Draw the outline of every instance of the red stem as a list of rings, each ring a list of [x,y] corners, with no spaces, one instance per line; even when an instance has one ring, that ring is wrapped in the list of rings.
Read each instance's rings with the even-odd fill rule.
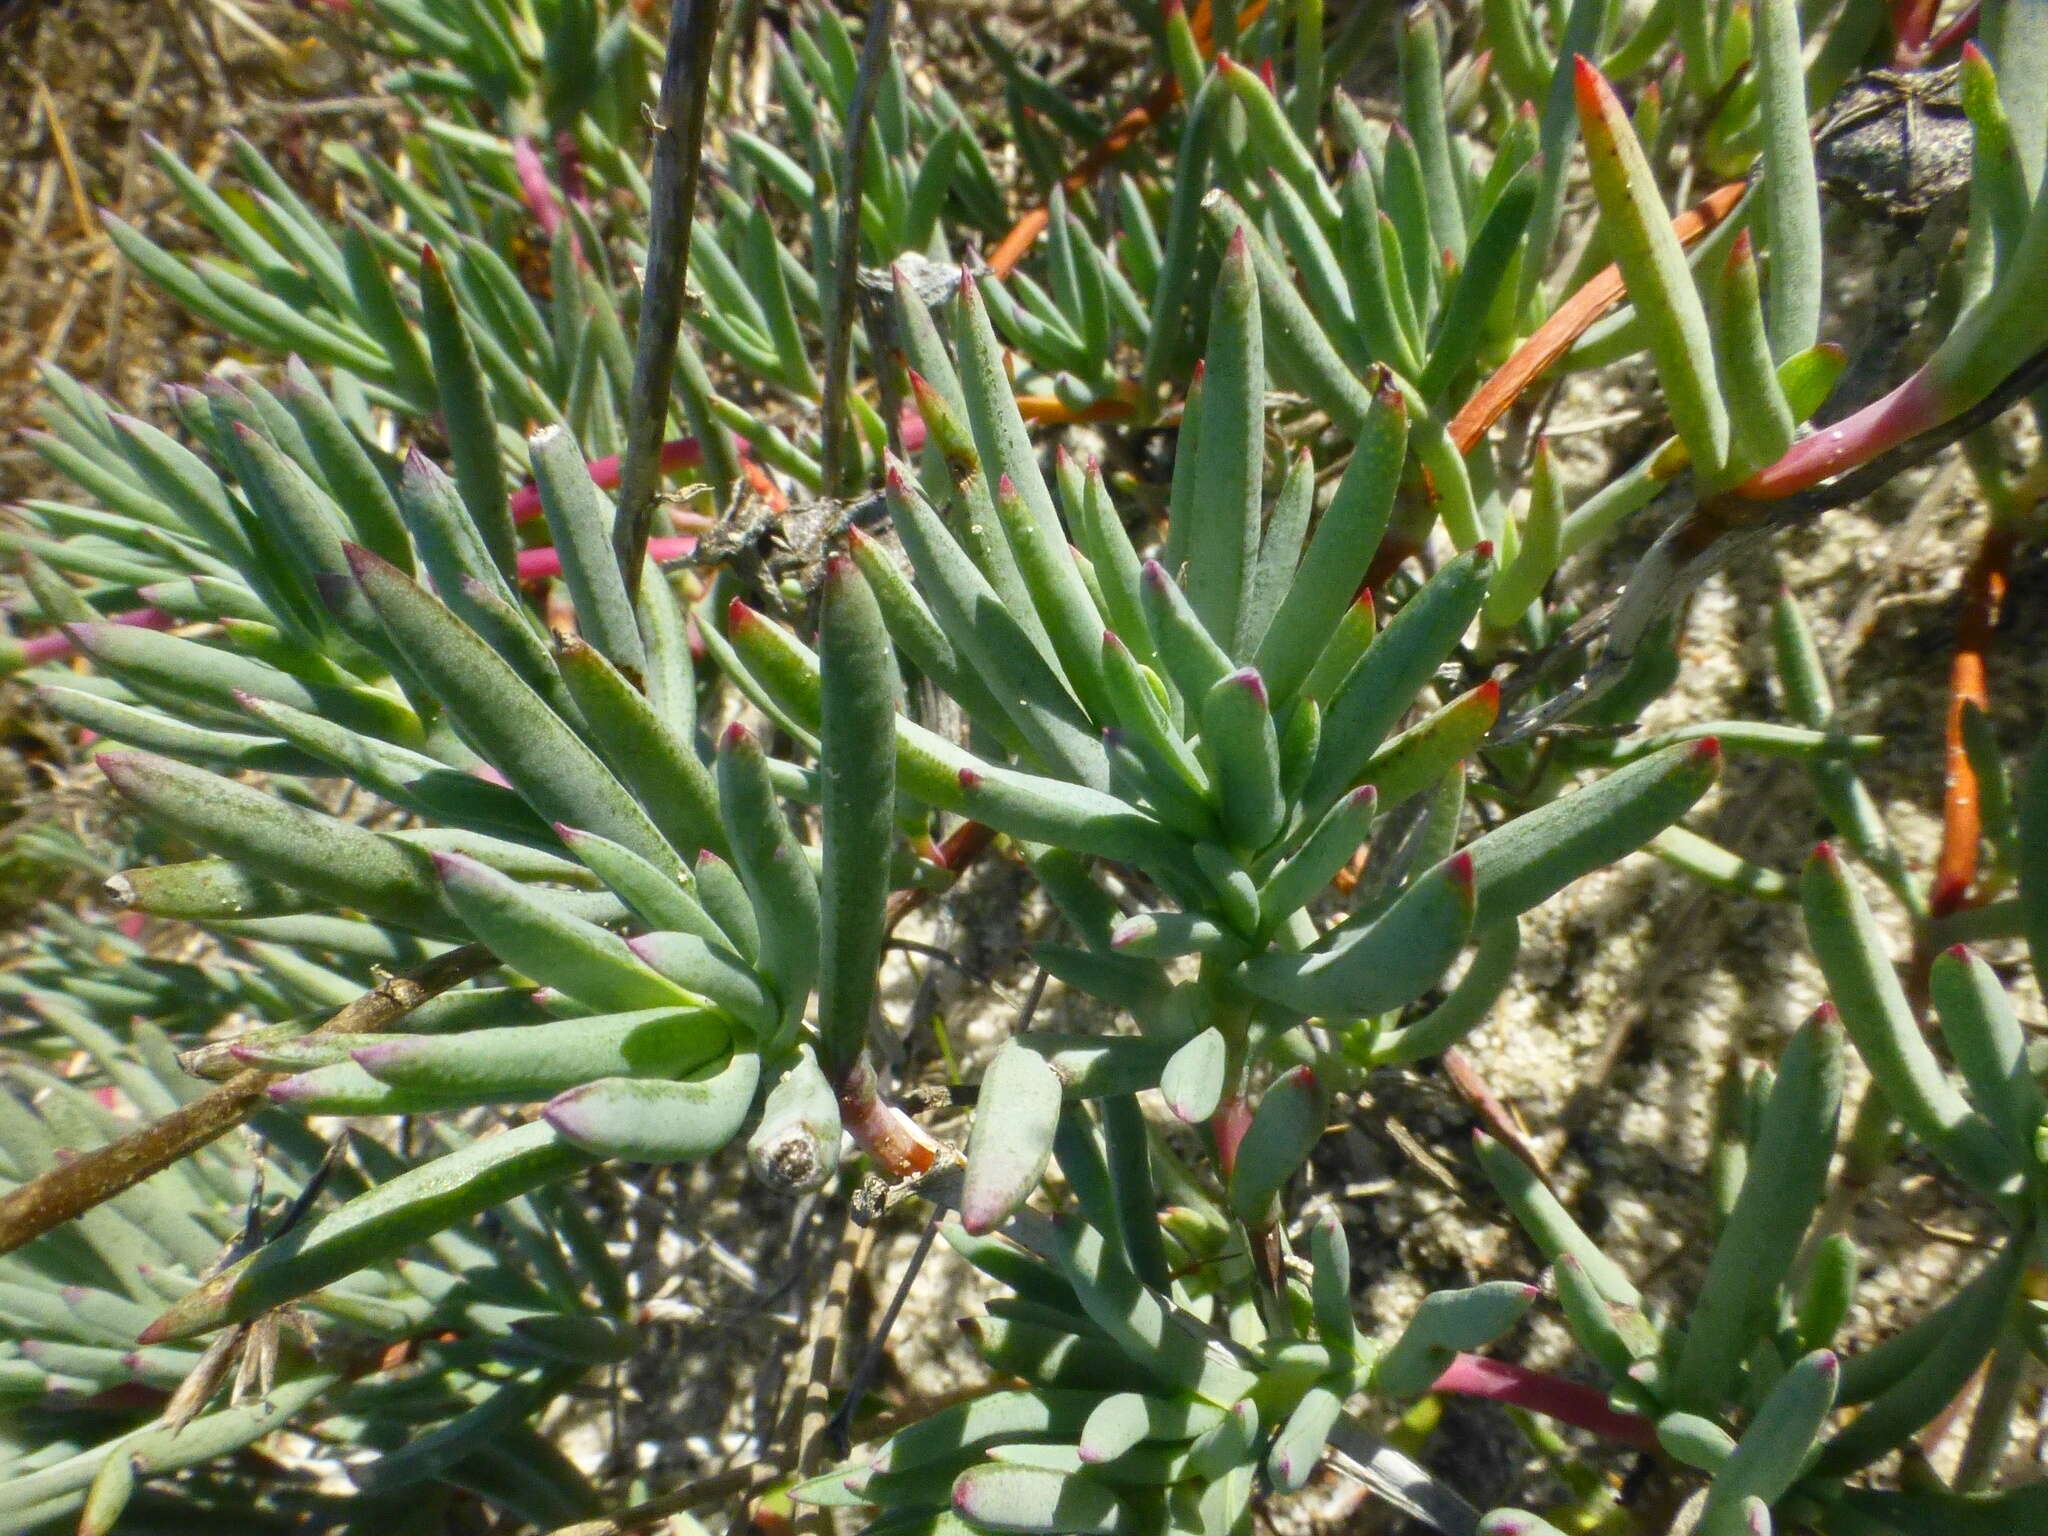
[[[922,1175],[933,1167],[941,1153],[938,1144],[900,1108],[882,1101],[872,1066],[864,1050],[845,1070],[836,1088],[844,1128],[884,1177],[892,1183]]]
[[[1958,47],[1977,33],[1981,15],[1981,0],[1971,0],[1956,17],[1945,26],[1927,43],[1922,55],[1923,63]]]
[[[1941,424],[1971,402],[1946,400],[1927,368],[1923,366],[1888,394],[1846,418],[1797,442],[1779,459],[1736,488],[1736,494],[1750,500],[1777,500],[1811,487],[1842,472],[1865,463],[1914,436]]]
[[[1943,0],[1892,0],[1891,19],[1895,38],[1894,65],[1900,68],[1917,68],[1928,55],[1928,39]]]
[[[1643,1417],[1615,1412],[1608,1404],[1606,1394],[1594,1388],[1512,1364],[1461,1352],[1433,1385],[1432,1391],[1486,1399],[1533,1412],[1640,1449],[1652,1449],[1657,1445],[1654,1423]]]

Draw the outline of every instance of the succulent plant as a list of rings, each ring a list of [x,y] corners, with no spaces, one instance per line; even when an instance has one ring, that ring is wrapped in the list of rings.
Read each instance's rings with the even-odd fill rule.
[[[775,115],[717,133],[701,192],[688,165],[638,170],[647,39],[626,7],[365,5],[419,111],[420,177],[339,145],[335,156],[428,244],[362,215],[338,231],[244,144],[232,201],[165,153],[158,161],[233,260],[185,260],[113,220],[112,239],[148,279],[278,365],[175,391],[168,433],[53,372],[41,453],[99,505],[30,501],[7,539],[49,624],[18,656],[54,711],[118,745],[99,761],[125,802],[203,856],[127,869],[110,887],[134,911],[208,926],[260,967],[206,978],[264,1021],[206,1052],[260,1074],[237,1091],[302,1115],[426,1115],[434,1154],[409,1165],[368,1152],[375,1183],[170,1297],[148,1348],[325,1306],[498,1210],[527,1212],[597,1160],[696,1161],[744,1139],[756,1175],[784,1191],[822,1188],[852,1145],[884,1177],[959,1209],[952,1241],[1017,1294],[980,1336],[992,1363],[1033,1383],[919,1423],[805,1492],[973,1530],[1235,1530],[1259,1484],[1298,1487],[1333,1442],[1387,1498],[1436,1498],[1446,1530],[1475,1518],[1359,1441],[1346,1400],[1450,1390],[1538,1294],[1516,1281],[1431,1296],[1384,1353],[1359,1341],[1341,1227],[1315,1226],[1307,1282],[1287,1249],[1287,1193],[1336,1102],[1369,1071],[1437,1056],[1478,1026],[1513,974],[1521,917],[1582,876],[1644,847],[1721,887],[1784,898],[1791,886],[1678,825],[1734,749],[1799,756],[1827,813],[1924,923],[1965,920],[1979,853],[1973,822],[1938,902],[1920,903],[1855,779],[1856,757],[1787,610],[1778,633],[1792,725],[1695,721],[1667,737],[1617,741],[1675,671],[1673,608],[1746,537],[1866,489],[1961,436],[1999,503],[2006,559],[2032,508],[1990,450],[1996,413],[2040,383],[2048,195],[2036,193],[2046,112],[2018,91],[2048,24],[2033,0],[1988,5],[1958,78],[1975,158],[1950,192],[1915,170],[1913,220],[1968,199],[1973,229],[1929,360],[1876,401],[1830,402],[1845,356],[1818,339],[1827,277],[1810,115],[1873,49],[1886,6],[1817,7],[1487,3],[1450,67],[1435,7],[1393,19],[1400,109],[1385,123],[1328,89],[1383,24],[1293,7],[1139,7],[1161,84],[1133,119],[1105,126],[990,38],[1011,137],[1044,204],[978,261],[1006,206],[975,114],[892,56],[885,5],[861,39],[819,5],[768,50]],[[1909,1437],[1994,1347],[2032,1237],[2033,1083],[1984,971],[1957,957],[1929,972],[1968,1096],[1927,1053],[1848,877],[1822,857],[1800,879],[1813,939],[1850,1038],[1910,1131],[2010,1221],[2012,1243],[1965,1295],[1976,1339],[1836,1371],[1832,1306],[1841,1245],[1794,1273],[1832,1149],[1842,1044],[1814,1023],[1752,1094],[1749,1164],[1693,1312],[1666,1324],[1497,1148],[1481,1159],[1556,1267],[1563,1311],[1615,1390],[1593,1405],[1546,1378],[1532,1393],[1716,1474],[1701,1528],[1922,1518],[1838,1481]],[[1031,868],[1071,935],[1034,958],[1134,1030],[1016,1033],[986,1067],[962,1157],[889,1095],[867,1045],[891,916],[996,837]],[[1572,507],[1543,441],[1494,427],[1540,375],[1644,352],[1673,435]],[[1563,602],[1559,569],[1660,501],[1679,510],[1605,615]],[[1071,443],[1044,462],[1033,429],[1157,427],[1177,433],[1165,495]],[[1214,1149],[1161,1229],[1138,1093],[1153,1094]],[[1673,221],[1658,164],[1683,121],[1701,174],[1755,174]],[[1979,924],[2032,923],[2027,819],[1988,820],[1994,870],[2018,868],[2021,893]],[[1588,255],[1557,262],[1576,128],[1599,212]],[[1871,176],[1881,137],[1864,109],[1825,138],[1827,180]],[[690,62],[716,6],[679,11],[665,90],[714,87]],[[160,1008],[161,971],[129,954],[96,1000]],[[1908,63],[1941,53],[1930,6],[1896,5],[1892,40]],[[1973,784],[2002,782],[1961,691],[1952,733]],[[695,511],[647,510],[653,465],[702,474]],[[1103,168],[1181,102],[1176,155]],[[1845,1379],[1890,1370],[1861,1419],[1826,1432]],[[361,962],[390,953],[448,974],[392,993]],[[1056,1158],[1074,1204],[1051,1229],[1029,1204]],[[538,1112],[473,1139],[460,1115],[494,1105]],[[958,737],[923,723],[914,680],[959,711]],[[742,579],[764,532],[793,546]],[[1059,136],[1102,145],[1067,173]],[[510,1410],[474,1403],[468,1444]]]
[[[397,1263],[360,1270],[300,1311],[271,1316],[200,1345],[136,1342],[157,1314],[239,1253],[283,1242],[322,1200],[354,1195],[404,1165],[395,1152],[366,1137],[332,1148],[292,1118],[265,1115],[260,1134],[225,1138],[0,1261],[8,1431],[0,1490],[0,1529],[32,1531],[70,1514],[84,1531],[110,1530],[128,1509],[209,1511],[237,1522],[334,1511],[337,1501],[311,1478],[238,1469],[227,1458],[293,1424],[315,1437],[317,1459],[342,1467],[371,1504],[398,1496],[442,1506],[464,1489],[525,1522],[555,1524],[594,1510],[593,1488],[533,1430],[531,1420],[575,1378],[633,1348],[623,1281],[584,1215],[552,1193],[501,1207],[489,1223],[455,1223]],[[244,953],[265,963],[263,974],[218,962],[166,966],[116,930],[91,928],[52,912],[41,955],[4,975],[11,1024],[0,1086],[0,1147],[8,1190],[195,1095],[164,1027],[229,1011],[258,1019],[301,1010],[363,986],[274,941],[252,942]],[[448,1121],[426,1133],[444,1150],[461,1149],[471,1133]]]

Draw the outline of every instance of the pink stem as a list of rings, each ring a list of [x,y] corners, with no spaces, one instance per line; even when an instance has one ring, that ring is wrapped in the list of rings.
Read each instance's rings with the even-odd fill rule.
[[[666,441],[659,450],[660,467],[665,471],[701,464],[701,448],[694,437]],[[514,521],[525,522],[541,514],[541,502],[537,486],[529,483],[513,493],[510,505]],[[619,481],[620,461],[616,454],[589,461],[588,467],[593,483],[602,489],[615,489]]]
[[[1435,1382],[1432,1391],[1481,1398],[1521,1408],[1638,1448],[1649,1449],[1656,1445],[1655,1426],[1646,1418],[1617,1412],[1608,1405],[1606,1394],[1593,1388],[1515,1365],[1461,1352]]]
[[[561,225],[564,215],[540,154],[531,137],[521,134],[513,138],[514,167],[524,198],[540,229],[550,241],[554,238]]]
[[[22,665],[35,665],[69,656],[74,648],[69,636],[61,630],[36,637],[21,642]],[[141,608],[107,616],[103,621],[137,627],[162,630],[172,628],[176,621],[173,616],[155,608]]]
[[[555,546],[521,549],[517,555],[517,576],[521,583],[556,577],[562,573],[561,557]],[[658,563],[679,559],[687,555],[696,547],[694,535],[668,538],[653,538],[648,541],[646,555]]]
[[[1837,474],[1867,462],[1910,437],[1938,425],[1954,412],[1925,366],[1885,396],[1839,422],[1793,444],[1779,460],[1756,473],[1737,488],[1737,494],[1752,500],[1775,500],[1799,492]]]

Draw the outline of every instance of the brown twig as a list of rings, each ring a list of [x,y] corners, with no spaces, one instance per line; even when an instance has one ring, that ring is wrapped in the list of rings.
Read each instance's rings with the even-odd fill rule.
[[[660,472],[658,450],[666,433],[682,317],[712,50],[720,0],[676,0],[672,13],[654,128],[654,147],[649,179],[649,237],[613,535],[614,550],[629,593],[637,594]]]
[[[855,90],[845,130],[840,176],[835,267],[825,346],[822,404],[821,483],[825,495],[836,496],[845,491],[846,393],[851,334],[856,302],[862,193],[867,139],[880,82],[887,66],[896,0],[870,0]]]
[[[45,1171],[0,1199],[0,1254],[4,1254],[116,1196],[237,1127],[265,1105],[265,1088],[279,1075],[251,1068],[145,1127]],[[472,944],[449,950],[406,973],[390,977],[335,1013],[315,1034],[371,1033],[386,1029],[433,996],[477,976],[497,962],[485,947]]]

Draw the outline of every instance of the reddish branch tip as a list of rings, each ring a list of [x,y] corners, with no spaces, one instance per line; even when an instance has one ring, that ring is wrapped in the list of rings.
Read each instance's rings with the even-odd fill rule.
[[[1583,54],[1574,54],[1574,90],[1581,109],[1599,110],[1605,97],[1612,96],[1611,88],[1597,66]]]

